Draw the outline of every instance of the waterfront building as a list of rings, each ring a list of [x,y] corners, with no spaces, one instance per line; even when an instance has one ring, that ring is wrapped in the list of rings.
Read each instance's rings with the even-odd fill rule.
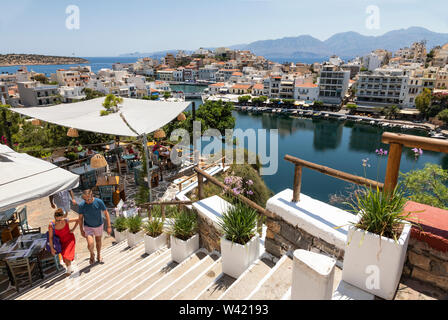
[[[431,90],[435,89],[437,78],[438,68],[433,67],[424,69],[422,68],[414,69],[409,71],[408,92],[405,99],[404,104],[407,107],[415,107],[415,101],[416,97],[422,93],[425,87]]]
[[[322,66],[322,70],[320,74],[319,91],[319,95],[318,99],[327,105],[336,106],[341,104],[347,92],[350,76],[350,71],[345,71],[337,66],[330,64],[325,64]]]
[[[216,74],[219,70],[219,68],[215,66],[211,65],[208,65],[204,67],[199,69],[198,72],[198,79],[202,81],[215,82],[216,80]]]
[[[57,85],[42,85],[36,81],[30,81],[26,82],[17,82],[20,99],[20,104],[25,107],[46,106],[54,104],[58,101],[58,94],[59,94]]]
[[[176,70],[172,69],[163,69],[157,71],[157,79],[163,81],[172,81],[174,80],[173,73]]]
[[[401,69],[377,69],[373,72],[363,72],[358,75],[359,78],[357,83],[356,100],[357,104],[364,106],[381,106],[396,105],[400,107],[404,106],[406,102],[408,94],[408,90],[409,76],[407,72]]]
[[[223,82],[220,82],[212,84],[208,85],[209,93],[213,95],[223,93],[224,91],[228,91],[227,88],[226,84]]]
[[[185,81],[184,80],[183,71],[184,71],[184,67],[180,67],[173,71],[173,77],[174,81],[181,82]]]
[[[264,95],[264,87],[263,83],[257,83],[253,85],[252,90],[252,95],[259,96]]]
[[[250,94],[251,92],[252,85],[250,84],[244,84],[236,83],[238,84],[234,84],[229,90],[229,93],[234,94]]]
[[[294,90],[294,99],[298,100],[307,101],[313,102],[317,100],[319,95],[319,86],[316,84],[311,84],[296,84]]]

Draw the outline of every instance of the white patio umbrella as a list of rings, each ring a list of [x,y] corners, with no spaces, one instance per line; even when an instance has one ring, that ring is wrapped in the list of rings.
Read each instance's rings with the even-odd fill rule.
[[[79,184],[79,176],[56,166],[49,162],[35,158],[27,154],[15,152],[7,146],[0,144],[0,211],[4,211],[33,200],[52,195],[60,191],[76,188]]]
[[[146,135],[162,127],[174,119],[192,103],[190,102],[175,102],[157,101],[123,98],[123,103],[120,104],[118,112],[103,116],[99,115],[104,108],[102,104],[106,98],[99,98],[90,100],[74,103],[46,107],[14,108],[8,109],[27,116],[63,126],[80,130],[122,136],[142,137],[144,150],[146,155],[148,181],[150,192],[150,201],[151,199],[151,180],[149,168],[149,154]]]

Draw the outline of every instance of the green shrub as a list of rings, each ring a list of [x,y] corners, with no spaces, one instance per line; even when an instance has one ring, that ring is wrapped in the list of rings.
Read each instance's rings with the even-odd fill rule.
[[[151,237],[155,238],[159,236],[163,233],[163,229],[164,223],[161,217],[159,216],[155,216],[153,215],[146,224],[144,224],[143,228],[146,234]]]
[[[113,224],[113,228],[114,227],[116,231],[120,232],[124,232],[128,227],[127,224],[127,220],[125,217],[121,216],[118,216]]]
[[[257,227],[258,215],[257,211],[253,209],[242,203],[239,202],[235,204],[225,212],[223,214],[219,223],[219,225],[222,230],[224,236],[227,240],[243,245],[250,241],[251,238],[255,236],[256,228]]]
[[[197,231],[197,217],[195,213],[191,213],[184,210],[182,210],[175,215],[174,220],[170,223],[169,234],[177,238],[185,241],[192,237]]]
[[[400,174],[403,184],[410,196],[410,200],[420,203],[448,210],[448,189],[447,185],[448,179],[448,171],[443,169],[441,166],[434,164],[427,163],[423,169],[417,170],[413,170],[405,174]]]
[[[127,225],[129,232],[133,233],[134,234],[139,232],[142,228],[142,218],[138,215],[135,216],[127,218]]]
[[[352,203],[348,203],[351,207],[353,212],[360,215],[360,220],[353,225],[360,229],[382,236],[397,240],[401,232],[402,225],[410,214],[405,214],[404,209],[407,199],[403,190],[399,184],[392,193],[386,190],[380,191],[379,189],[365,188],[355,193],[355,198]]]

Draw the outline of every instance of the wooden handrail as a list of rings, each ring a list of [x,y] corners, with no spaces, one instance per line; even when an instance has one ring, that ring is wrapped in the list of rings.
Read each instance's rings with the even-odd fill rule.
[[[426,150],[437,152],[448,153],[448,140],[435,139],[433,138],[410,135],[401,134],[397,133],[385,132],[382,136],[382,142],[386,144],[390,144],[394,143],[399,144],[411,148],[420,148]]]
[[[402,151],[402,147],[405,146],[411,148],[417,148],[437,152],[448,153],[448,141],[439,139],[394,133],[386,132],[382,134],[382,142],[390,145],[390,151],[389,149],[384,188],[390,192],[394,190],[398,182],[399,173]]]
[[[359,185],[362,185],[377,188],[381,190],[384,188],[384,184],[377,181],[358,176],[334,169],[307,161],[294,157],[290,155],[286,155],[283,159],[295,164],[294,187],[293,200],[291,201],[296,202],[300,200],[301,181],[302,167],[305,167],[322,173],[333,177],[342,180]]]

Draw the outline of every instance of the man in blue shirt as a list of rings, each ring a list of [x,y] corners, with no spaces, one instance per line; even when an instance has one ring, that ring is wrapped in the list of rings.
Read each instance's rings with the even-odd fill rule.
[[[104,213],[106,219],[108,236],[111,234],[111,228],[110,217],[104,202],[100,199],[94,198],[91,189],[83,190],[82,198],[85,199],[79,205],[79,222],[81,233],[81,235],[87,239],[88,249],[90,253],[90,262],[92,265],[95,261],[94,246],[94,238],[96,243],[97,255],[97,261],[102,264],[101,251],[102,243],[103,223],[104,225],[102,213]]]

